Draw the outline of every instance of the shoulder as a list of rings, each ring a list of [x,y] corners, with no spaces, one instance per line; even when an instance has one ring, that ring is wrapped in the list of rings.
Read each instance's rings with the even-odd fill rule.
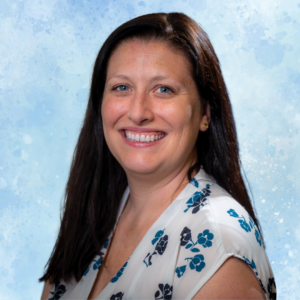
[[[187,225],[187,229],[191,231],[189,234],[184,233],[183,238],[193,236],[197,233],[198,244],[202,254],[205,258],[206,266],[210,268],[210,272],[211,276],[215,274],[219,268],[223,265],[223,275],[232,268],[228,266],[232,264],[241,269],[248,268],[256,278],[263,292],[275,293],[274,276],[267,256],[262,241],[259,231],[253,220],[245,208],[211,178],[203,173],[202,176],[197,176],[193,179],[194,191],[190,191],[190,196],[186,198],[184,219]],[[224,264],[227,260],[232,262]],[[204,247],[203,251],[201,246]],[[237,274],[241,271],[238,270]]]
[[[194,299],[236,299],[266,299],[263,291],[260,285],[255,276],[249,267],[242,261],[236,258],[232,257],[227,260],[222,265],[197,293],[193,298]]]
[[[215,182],[209,182],[205,183],[199,184],[199,188],[202,192],[208,189],[210,193],[207,193],[206,199],[200,213],[201,217],[198,222],[199,224],[205,222],[207,226],[214,235],[222,256],[231,257],[229,256],[234,256],[243,260],[252,268],[259,268],[260,270],[268,268],[268,259],[265,252],[261,236],[257,227],[250,215],[245,208],[228,193]],[[201,185],[206,187],[201,189]]]
[[[198,173],[192,181],[197,181],[195,185],[195,191],[192,196],[193,200],[189,200],[192,204],[190,208],[189,208],[194,216],[195,221],[201,223],[205,220],[214,230],[217,235],[219,235],[224,245],[226,252],[232,252],[233,242],[251,244],[255,250],[263,249],[263,243],[257,227],[250,215],[244,207],[226,191],[221,187],[210,177],[204,171],[200,177]],[[195,216],[199,209],[202,218]]]
[[[233,253],[243,255],[242,257],[253,252],[264,252],[263,243],[258,229],[252,218],[245,208],[236,200],[219,186],[215,183],[211,188],[211,196],[209,199],[207,208],[210,212],[210,216],[211,220],[215,225],[227,253]]]

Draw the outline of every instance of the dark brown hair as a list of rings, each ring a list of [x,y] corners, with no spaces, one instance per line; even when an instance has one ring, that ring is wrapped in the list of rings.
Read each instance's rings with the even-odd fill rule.
[[[78,282],[88,266],[108,237],[116,221],[117,213],[122,195],[127,185],[127,178],[123,169],[111,153],[104,138],[101,111],[101,106],[106,77],[107,64],[113,50],[123,41],[134,38],[164,41],[173,49],[180,51],[188,58],[191,66],[193,77],[197,85],[203,108],[208,103],[211,109],[211,120],[209,129],[205,132],[200,131],[196,142],[198,157],[198,163],[191,168],[187,174],[190,179],[193,170],[199,169],[200,164],[208,174],[214,177],[218,184],[228,192],[246,209],[260,230],[259,223],[255,215],[241,172],[241,167],[236,130],[231,106],[226,86],[221,71],[219,62],[207,35],[199,25],[185,14],[179,13],[157,13],[140,16],[125,23],[112,32],[102,46],[96,59],[93,72],[89,99],[84,121],[75,150],[66,189],[61,225],[57,240],[47,265],[45,273],[39,280],[44,281],[49,279],[51,283],[61,280],[68,281],[74,277]]]

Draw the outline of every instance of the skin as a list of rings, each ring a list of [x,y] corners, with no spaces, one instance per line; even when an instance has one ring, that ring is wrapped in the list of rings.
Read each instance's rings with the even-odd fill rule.
[[[157,41],[151,41],[147,42],[134,39],[124,42],[118,46],[112,54],[109,60],[101,113],[102,113],[104,133],[107,144],[112,153],[122,166],[126,173],[130,190],[130,195],[119,220],[111,242],[88,299],[95,299],[132,254],[148,230],[163,212],[183,189],[188,182],[186,175],[189,167],[197,161],[197,156],[195,144],[199,131],[208,130],[203,124],[210,122],[210,111],[208,105],[203,112],[196,85],[192,78],[189,64],[186,58],[180,53],[170,49],[167,44]],[[193,299],[264,299],[261,289],[253,273],[245,263],[235,258],[230,258],[223,265],[201,289]],[[165,137],[152,145],[131,142],[126,139],[123,131],[127,129],[138,132],[149,129],[154,133],[165,133]],[[42,296],[49,294],[48,289]],[[49,285],[45,284],[45,292]]]
[[[41,300],[46,300],[50,292],[51,288],[51,283],[50,285],[49,281],[46,281],[44,285],[43,291],[42,293]]]
[[[176,177],[180,171],[186,164],[190,164],[197,159],[194,147],[200,127],[200,121],[204,122],[204,116],[201,120],[201,107],[195,83],[191,78],[186,60],[182,55],[170,51],[166,45],[158,42],[149,43],[137,41],[133,41],[121,45],[112,55],[109,61],[107,78],[102,106],[102,115],[105,139],[112,153],[122,166],[126,172],[131,190],[132,201],[136,202],[135,198],[138,198],[137,206],[148,201],[148,197],[156,190],[162,188]],[[123,128],[133,126],[142,130],[152,128],[166,133],[166,137],[154,147],[143,148],[126,145],[120,137],[120,132]],[[174,92],[163,93],[159,89],[163,87],[171,88]],[[127,87],[125,92],[114,88],[119,86]],[[154,79],[158,76],[165,76],[165,79]],[[140,200],[141,194],[145,193],[144,200]],[[180,62],[176,61],[180,57]]]

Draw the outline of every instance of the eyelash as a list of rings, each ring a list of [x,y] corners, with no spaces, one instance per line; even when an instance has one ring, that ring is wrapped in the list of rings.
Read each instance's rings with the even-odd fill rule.
[[[171,92],[172,94],[173,92],[173,90],[167,86],[162,86],[157,89],[159,89],[164,88],[169,90],[171,91],[168,93],[165,94],[171,94],[169,93]],[[164,94],[166,93],[162,93]]]
[[[168,90],[170,90],[170,92],[166,93],[161,93],[164,94],[169,94],[173,93],[173,91],[170,87],[166,86],[162,85],[164,86],[160,86],[158,89],[164,88]],[[116,90],[120,87],[128,87],[125,85],[120,85],[115,87],[111,90]]]
[[[128,87],[125,85],[120,85],[115,87],[111,90],[116,90],[120,87]]]

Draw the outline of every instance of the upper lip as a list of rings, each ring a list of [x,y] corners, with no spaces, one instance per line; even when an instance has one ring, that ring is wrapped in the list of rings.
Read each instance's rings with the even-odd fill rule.
[[[160,132],[164,133],[164,131],[157,129],[153,128],[149,128],[133,127],[124,127],[119,130],[124,130],[125,132],[125,130],[137,132],[143,133],[141,132]]]

